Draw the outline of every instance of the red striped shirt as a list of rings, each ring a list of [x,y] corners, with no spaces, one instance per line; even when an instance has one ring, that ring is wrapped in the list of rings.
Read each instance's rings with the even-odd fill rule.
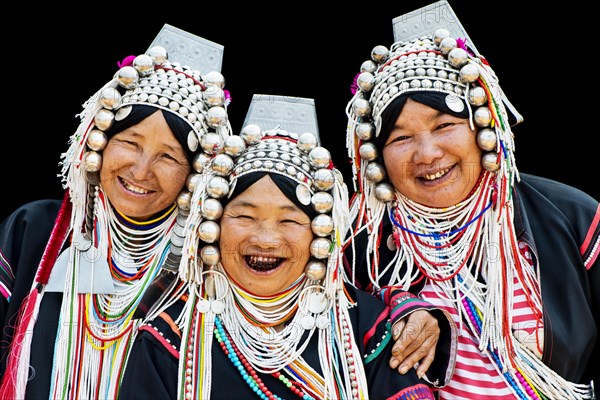
[[[439,400],[452,400],[481,398],[498,400],[503,399],[515,399],[516,397],[494,364],[486,354],[479,351],[478,344],[469,327],[463,323],[458,338],[457,360],[453,377],[447,386],[438,390]],[[527,301],[522,286],[515,278],[515,285],[513,301],[513,317],[512,326],[513,330],[524,330],[531,336],[531,340],[535,343],[535,330],[537,321]],[[421,292],[421,297],[436,306],[445,309],[451,314],[453,319],[459,327],[458,313],[452,304],[444,298],[440,298],[436,293],[429,280]],[[525,244],[520,243],[520,248],[522,253],[531,264],[532,260],[529,250]]]

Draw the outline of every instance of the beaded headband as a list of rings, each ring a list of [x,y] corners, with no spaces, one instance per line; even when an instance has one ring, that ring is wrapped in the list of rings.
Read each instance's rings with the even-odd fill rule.
[[[311,204],[317,214],[310,224],[315,237],[311,243],[310,250],[312,257],[305,268],[305,273],[308,278],[317,281],[324,279],[327,269],[325,260],[330,256],[333,244],[345,232],[340,232],[347,217],[347,193],[343,185],[341,173],[333,167],[329,150],[317,145],[317,138],[311,131],[299,134],[276,128],[264,132],[256,123],[244,126],[239,136],[233,135],[225,139],[224,152],[215,156],[205,170],[205,179],[198,180],[197,190],[193,193],[192,204],[197,206],[191,210],[187,229],[196,232],[185,238],[189,241],[185,247],[192,250],[189,256],[193,259],[198,245],[201,264],[198,269],[186,267],[184,262],[179,274],[184,281],[200,280],[203,266],[210,268],[220,262],[220,252],[215,243],[219,240],[220,228],[218,222],[224,210],[220,200],[233,193],[237,181],[240,177],[253,172],[261,171],[283,175],[298,183],[296,194],[299,202],[304,205]]]
[[[376,46],[371,53],[371,59],[364,62],[356,79],[356,91],[352,100],[348,103],[347,114],[349,120],[347,132],[347,145],[350,158],[354,160],[353,170],[355,178],[362,180],[363,189],[368,185],[379,202],[388,202],[394,199],[394,188],[385,180],[387,175],[373,140],[380,134],[382,113],[397,98],[406,93],[428,91],[446,94],[446,105],[452,110],[460,112],[467,106],[472,124],[478,126],[477,143],[483,151],[482,164],[487,171],[498,172],[504,165],[505,173],[514,169],[513,153],[514,143],[508,120],[507,106],[518,122],[522,119],[507,100],[498,84],[498,79],[486,60],[467,45],[465,31],[463,38],[453,38],[449,29],[439,27],[427,35],[420,35],[415,39],[396,41],[389,50],[384,46]],[[446,1],[440,1],[430,6],[396,19],[395,32],[407,33],[397,25],[414,26],[412,19],[423,17],[423,13],[431,13],[435,11],[443,16],[454,15]],[[441,26],[446,23],[462,28],[456,19],[435,18]],[[364,171],[359,178],[357,176],[359,170]]]

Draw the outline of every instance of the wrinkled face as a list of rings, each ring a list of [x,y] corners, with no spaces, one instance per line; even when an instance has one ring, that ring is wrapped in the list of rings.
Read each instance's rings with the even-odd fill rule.
[[[226,205],[221,221],[221,230],[220,241],[222,264],[227,273],[239,284],[247,290],[258,295],[270,295],[279,293],[289,287],[302,274],[310,256],[310,244],[313,238],[310,218],[287,198],[267,175],[256,182]]]
[[[120,212],[129,217],[138,220],[144,220],[173,204],[184,185],[190,170],[190,165],[180,144],[174,136],[161,112],[156,112],[139,123],[117,134],[110,139],[102,154],[103,160],[100,175],[101,184],[112,205]]]
[[[482,170],[481,161],[481,151],[476,142],[476,132],[470,128],[468,120],[443,113],[432,108],[409,99],[406,103],[393,128],[384,147],[383,154],[384,163],[390,180],[397,191],[414,201],[432,207],[442,208],[454,205],[466,198],[475,185]]]

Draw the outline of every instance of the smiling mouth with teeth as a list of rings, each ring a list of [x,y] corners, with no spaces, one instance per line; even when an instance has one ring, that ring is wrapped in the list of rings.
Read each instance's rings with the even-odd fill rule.
[[[440,178],[445,175],[449,172],[451,168],[446,168],[446,169],[436,172],[438,173],[425,175],[422,177],[424,180],[431,181]]]
[[[119,180],[124,187],[128,190],[135,193],[140,194],[146,194],[150,193],[150,191],[139,187],[138,186],[134,186],[127,182],[122,178],[119,177]]]
[[[280,266],[284,259],[282,258],[269,257],[257,256],[250,255],[248,256],[243,256],[246,263],[250,268],[259,272],[265,272],[273,270]]]

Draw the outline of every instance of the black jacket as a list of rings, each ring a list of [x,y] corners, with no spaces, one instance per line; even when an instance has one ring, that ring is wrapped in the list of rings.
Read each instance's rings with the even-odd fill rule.
[[[541,283],[545,333],[543,362],[567,380],[578,383],[588,383],[593,379],[596,386],[600,385],[600,348],[598,334],[600,323],[600,212],[598,201],[576,188],[548,179],[521,173],[521,180],[515,186],[514,196],[515,224],[518,240],[527,242],[539,264]],[[382,225],[382,238],[379,252],[381,265],[386,265],[394,254],[385,243],[392,232],[392,224],[386,216]],[[356,245],[356,266],[365,266],[365,243],[361,240],[364,236],[359,234]],[[370,282],[365,268],[356,270],[357,285],[368,290]],[[414,294],[418,294],[424,281],[410,289]],[[384,278],[379,286],[386,286],[388,278]]]

